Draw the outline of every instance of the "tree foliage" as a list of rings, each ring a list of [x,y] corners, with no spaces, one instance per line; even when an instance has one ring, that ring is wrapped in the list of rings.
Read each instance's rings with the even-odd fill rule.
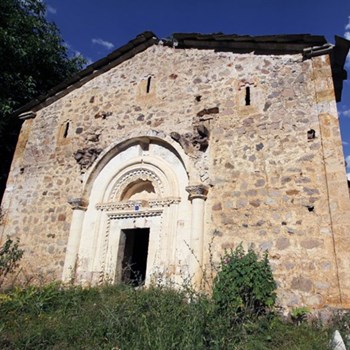
[[[68,58],[67,48],[63,43],[59,30],[54,23],[49,23],[45,17],[46,9],[44,3],[38,0],[1,0],[0,5],[0,60],[2,71],[0,78],[0,113],[6,114],[38,95],[45,93],[48,89],[62,81],[80,69],[83,62],[81,57]]]
[[[37,96],[45,93],[51,88],[82,68],[84,60],[81,56],[70,58],[68,54],[68,49],[64,44],[57,26],[53,23],[48,22],[45,16],[46,12],[46,5],[40,0],[0,0],[0,64],[1,68],[0,79],[0,153],[1,157],[0,166],[0,200],[1,198],[2,190],[12,156],[21,123],[11,117],[11,112],[28,102]]]

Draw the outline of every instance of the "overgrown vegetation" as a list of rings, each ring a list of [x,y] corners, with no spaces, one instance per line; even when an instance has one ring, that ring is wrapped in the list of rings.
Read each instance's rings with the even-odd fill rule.
[[[246,254],[241,244],[234,251],[226,252],[221,261],[221,268],[214,281],[213,294],[213,300],[218,307],[225,312],[231,310],[232,315],[240,319],[247,316],[250,318],[268,313],[274,305],[276,300],[276,285],[269,262],[267,252],[265,252],[263,259],[259,260],[258,256],[250,246]]]
[[[327,349],[329,339],[327,330],[304,323],[299,326],[284,322],[276,316],[271,314],[262,316],[252,321],[247,319],[243,322],[232,322],[231,313],[217,313],[215,306],[207,296],[202,295],[190,303],[184,292],[169,289],[155,288],[136,290],[129,286],[124,285],[85,289],[73,288],[64,289],[57,285],[51,285],[41,288],[30,287],[25,289],[18,289],[2,296],[0,304],[0,349],[131,349],[167,349],[255,349],[304,349]]]
[[[260,289],[231,287],[231,283],[224,282],[225,278],[233,282],[231,274],[235,271],[250,275],[248,261],[252,262],[255,268],[261,269],[270,277],[267,255],[261,261],[249,251],[246,255],[240,248],[224,257],[221,272],[215,282],[213,298],[207,294],[195,293],[190,287],[179,290],[163,287],[150,287],[146,289],[136,289],[126,285],[108,286],[84,289],[77,287],[63,287],[58,284],[51,284],[40,288],[34,287],[13,290],[0,296],[0,349],[125,349],[130,350],[157,349],[197,349],[250,349],[254,350],[273,349],[315,349],[320,350],[328,348],[329,336],[327,329],[303,322],[299,326],[284,321],[273,312],[274,293],[275,285],[270,280],[269,290],[261,296]],[[222,297],[227,291],[231,296],[227,298]],[[250,317],[254,311],[254,307],[257,313],[254,317]],[[249,278],[243,282],[250,286]],[[234,303],[228,301],[232,296]]]
[[[0,288],[4,279],[8,274],[12,272],[18,267],[20,259],[22,258],[24,251],[19,248],[19,241],[18,237],[15,241],[8,236],[4,244],[0,248]]]

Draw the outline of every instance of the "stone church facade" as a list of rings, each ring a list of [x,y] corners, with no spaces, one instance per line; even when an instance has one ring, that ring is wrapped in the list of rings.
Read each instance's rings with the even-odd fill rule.
[[[108,282],[116,283],[135,277],[127,264],[136,265],[139,279],[147,284],[158,277],[178,283],[190,277],[195,284],[200,284],[203,271],[210,272],[225,251],[235,247],[242,241],[244,248],[252,244],[260,252],[268,249],[281,303],[289,308],[304,304],[318,309],[327,306],[348,307],[350,303],[350,204],[336,105],[341,96],[342,82],[347,76],[343,68],[350,42],[337,37],[335,46],[328,44],[323,37],[307,35],[257,36],[175,34],[171,40],[160,40],[152,33],[146,32],[20,110],[16,113],[24,120],[2,205],[4,215],[0,228],[0,237],[18,236],[25,251],[17,281],[61,279],[87,285]]]

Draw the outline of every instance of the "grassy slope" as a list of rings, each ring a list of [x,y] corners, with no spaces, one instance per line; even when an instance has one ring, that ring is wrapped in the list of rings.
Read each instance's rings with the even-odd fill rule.
[[[250,349],[254,350],[271,349],[306,349],[328,349],[329,333],[326,329],[305,324],[298,326],[282,322],[279,318],[274,316],[264,317],[253,321],[248,319],[244,322],[233,322],[231,312],[219,313],[211,301],[206,296],[197,296],[191,303],[183,293],[169,289],[152,288],[145,290],[135,290],[126,286],[113,286],[87,289],[75,288],[63,289],[56,285],[52,285],[37,289],[32,287],[0,295],[0,349],[125,349],[129,350],[156,349],[188,349],[192,350],[209,349]]]

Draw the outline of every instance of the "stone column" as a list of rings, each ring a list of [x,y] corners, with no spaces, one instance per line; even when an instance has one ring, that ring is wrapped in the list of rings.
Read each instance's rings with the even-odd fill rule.
[[[62,277],[62,282],[68,282],[75,278],[75,272],[80,242],[82,231],[82,227],[84,220],[87,205],[83,198],[76,198],[72,199],[69,199],[68,202],[71,206],[73,211],[72,219],[68,241],[66,249],[66,254]]]
[[[203,256],[204,228],[204,223],[205,201],[207,197],[208,190],[207,186],[201,184],[201,185],[190,186],[186,187],[186,190],[189,194],[189,198],[192,202],[191,225],[191,233],[190,246],[191,250],[190,269],[191,273],[193,277],[193,281],[195,286],[199,287],[201,283],[203,264]]]

